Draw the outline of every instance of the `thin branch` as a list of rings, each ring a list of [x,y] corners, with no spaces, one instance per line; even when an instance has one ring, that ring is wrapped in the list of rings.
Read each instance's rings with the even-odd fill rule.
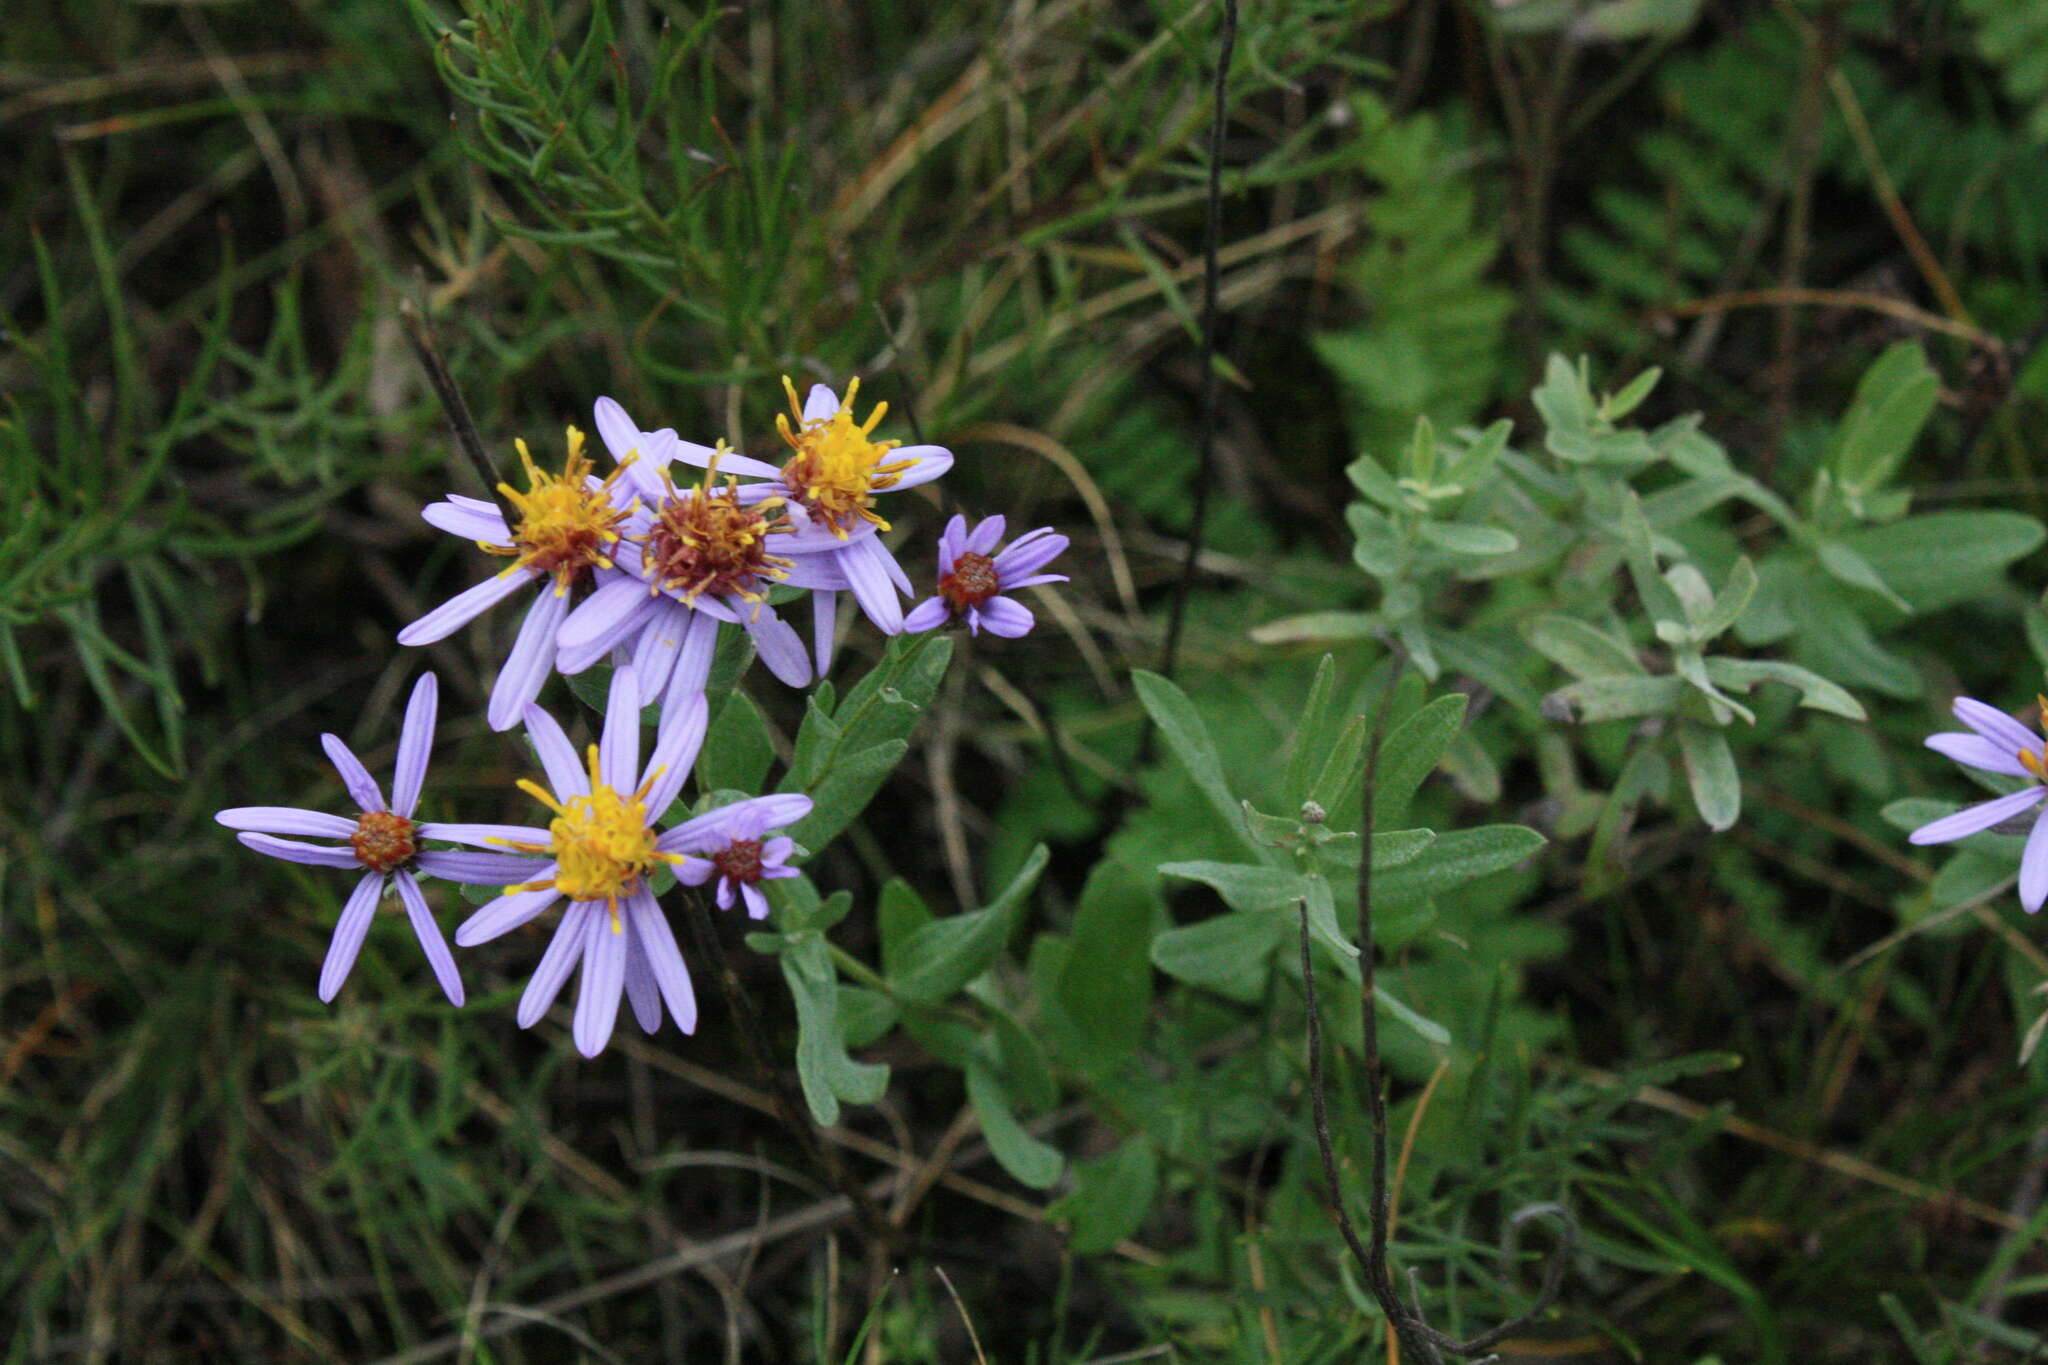
[[[1557,1203],[1540,1203],[1520,1209],[1508,1220],[1504,1261],[1513,1263],[1517,1229],[1534,1217],[1556,1218],[1561,1229],[1535,1300],[1527,1311],[1472,1339],[1460,1340],[1430,1327],[1422,1311],[1419,1277],[1409,1272],[1411,1303],[1403,1303],[1390,1275],[1388,1241],[1393,1217],[1387,1167],[1388,1136],[1383,1067],[1377,1040],[1376,958],[1372,914],[1372,841],[1379,766],[1395,687],[1407,660],[1397,648],[1377,699],[1361,788],[1361,853],[1358,880],[1361,1053],[1372,1154],[1368,1231],[1362,1242],[1345,1204],[1328,1117],[1319,1008],[1306,901],[1296,900],[1308,1039],[1311,1097],[1315,1132],[1334,1219],[1389,1327],[1414,1365],[1441,1365],[1445,1355],[1474,1358],[1541,1317],[1556,1299],[1577,1241],[1577,1222],[1568,1209]]]
[[[1200,404],[1200,430],[1192,520],[1186,554],[1175,589],[1162,653],[1160,673],[1170,679],[1174,674],[1188,596],[1204,534],[1210,499],[1216,423],[1216,341],[1218,314],[1222,145],[1228,109],[1227,83],[1237,38],[1238,0],[1224,0],[1219,56],[1215,74],[1210,135],[1204,256],[1204,299]]]
[[[514,516],[497,489],[501,480],[485,449],[475,422],[461,393],[452,380],[426,323],[412,299],[401,297],[396,308],[409,341],[457,437],[457,441],[483,486],[485,496],[497,503],[509,529],[516,524]]]

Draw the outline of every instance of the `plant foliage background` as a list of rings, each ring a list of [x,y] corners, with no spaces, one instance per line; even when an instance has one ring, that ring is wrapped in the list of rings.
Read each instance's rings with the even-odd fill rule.
[[[1901,834],[1970,795],[1922,741],[1960,690],[2019,712],[2048,668],[2041,571],[2048,267],[2048,5],[2035,0],[1244,0],[1228,86],[1213,497],[1200,527],[1202,204],[1221,5],[1184,0],[889,5],[337,0],[288,6],[31,0],[0,37],[0,668],[0,1336],[10,1360],[1348,1360],[1389,1348],[1330,1220],[1310,1122],[1297,902],[1312,926],[1346,1199],[1364,1216],[1354,870],[1372,857],[1402,1264],[1440,1327],[1475,1332],[1527,1306],[1548,1233],[1506,1233],[1515,1209],[1559,1200],[1583,1226],[1559,1307],[1500,1349],[1507,1360],[2019,1360],[2042,1348],[2048,1063],[2030,1049],[2048,958],[2010,889],[2019,839],[1910,850]],[[735,959],[820,1124],[907,1230],[885,1258],[838,1216],[722,1016],[580,1062],[557,1022],[511,1030],[515,958],[480,955],[464,1012],[377,937],[333,1008],[310,989],[339,897],[326,881],[247,859],[209,818],[221,805],[328,800],[314,734],[386,743],[418,660],[390,637],[468,572],[417,508],[467,479],[399,321],[406,298],[424,313],[497,456],[587,419],[594,394],[736,443],[767,426],[780,374],[851,375],[960,458],[924,523],[957,506],[1076,538],[1028,642],[856,639],[831,691],[806,699],[754,676],[721,699],[703,789],[782,782],[823,796],[809,876]],[[497,647],[475,632],[428,651],[448,690],[439,792],[487,808],[524,772],[480,723]],[[1160,649],[1194,531],[1202,542],[1171,680]],[[1358,784],[1381,697],[1386,743],[1367,846]]]

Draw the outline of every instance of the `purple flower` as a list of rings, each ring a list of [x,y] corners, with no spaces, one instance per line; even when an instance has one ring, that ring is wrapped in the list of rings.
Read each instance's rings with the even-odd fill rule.
[[[766,604],[767,590],[778,581],[804,586],[837,584],[837,575],[790,556],[838,544],[823,531],[799,532],[784,513],[784,499],[740,487],[734,479],[716,480],[727,451],[682,443],[670,432],[642,433],[615,401],[602,397],[596,403],[596,425],[638,496],[613,553],[621,570],[567,616],[560,632],[555,666],[565,673],[579,673],[614,651],[630,650],[644,705],[661,700],[666,718],[682,713],[686,699],[704,691],[721,624],[736,623],[748,631],[769,670],[788,685],[803,686],[811,680],[810,659],[797,633]],[[678,453],[706,469],[700,484],[678,489],[668,468]]]
[[[994,634],[1015,639],[1029,632],[1035,623],[1031,610],[1005,595],[1028,586],[1067,581],[1067,576],[1038,572],[1069,546],[1069,538],[1043,527],[1024,534],[999,553],[992,553],[1007,524],[1001,514],[985,519],[970,533],[964,517],[952,516],[940,539],[938,595],[922,602],[904,617],[904,630],[914,632],[933,630],[954,616],[964,615],[972,633],[984,627]]]
[[[746,799],[705,813],[671,829],[656,842],[663,851],[684,854],[676,875],[680,882],[697,886],[717,878],[716,902],[720,909],[731,909],[737,896],[744,898],[751,919],[765,919],[771,907],[757,885],[760,881],[798,876],[797,870],[786,864],[796,845],[786,836],[763,840],[763,834],[802,819],[811,812],[813,801],[800,794],[781,794]]]
[[[1913,831],[1908,840],[1918,846],[1954,841],[2014,820],[2037,807],[2048,794],[2048,747],[2038,733],[2012,717],[1975,699],[1958,697],[1952,711],[1973,733],[1937,733],[1926,740],[1927,746],[1965,765],[1984,771],[2026,779],[2026,785],[2017,791],[1965,808]],[[2037,912],[2048,898],[2048,810],[2035,817],[2022,853],[2018,887],[2022,904],[2029,913]],[[2048,698],[2041,699],[2044,712],[2048,712]]]
[[[491,853],[419,849],[421,839],[450,839],[449,827],[414,821],[432,742],[437,706],[437,678],[430,672],[421,677],[411,695],[401,733],[393,782],[393,801],[387,804],[374,779],[340,737],[323,733],[322,744],[360,810],[356,819],[294,808],[241,806],[216,812],[216,821],[238,833],[239,842],[259,852],[291,862],[363,871],[337,922],[318,984],[319,999],[330,1002],[345,981],[361,947],[381,894],[395,884],[422,948],[449,1000],[459,1007],[466,999],[460,977],[439,927],[417,884],[416,873],[479,885],[505,885],[520,879],[530,865],[524,860]],[[291,835],[347,840],[344,848],[277,837]]]
[[[783,379],[792,413],[777,416],[777,428],[792,454],[780,468],[741,456],[725,455],[720,462],[725,471],[769,480],[739,489],[741,499],[783,499],[786,515],[800,537],[779,549],[793,558],[816,557],[815,572],[827,580],[813,585],[818,672],[828,669],[833,648],[837,591],[848,590],[879,629],[892,635],[904,629],[899,594],[912,595],[910,581],[876,534],[890,527],[873,509],[876,493],[917,486],[943,475],[954,462],[950,451],[935,445],[903,446],[895,440],[873,440],[872,434],[887,412],[887,403],[877,405],[863,424],[853,417],[860,381],[850,381],[844,402],[826,385],[814,385],[800,405],[792,382]],[[701,447],[680,449],[679,457],[692,464],[706,463]]]
[[[602,1050],[613,1031],[622,992],[631,998],[639,1023],[650,1033],[659,1027],[663,1003],[684,1033],[694,1032],[697,1010],[689,974],[647,879],[659,866],[684,863],[684,855],[660,848],[652,827],[673,801],[701,748],[706,726],[706,703],[701,695],[689,699],[682,716],[664,726],[644,771],[639,768],[639,683],[631,665],[619,667],[612,680],[600,743],[589,746],[584,764],[559,725],[535,703],[525,706],[526,727],[553,791],[525,779],[518,786],[548,807],[555,817],[547,828],[495,825],[442,826],[443,836],[460,842],[505,847],[527,854],[528,878],[474,913],[455,931],[457,945],[469,947],[498,937],[534,919],[565,896],[570,902],[517,1007],[517,1024],[528,1028],[543,1015],[580,962],[581,980],[572,1031],[578,1051],[590,1058]]]
[[[568,457],[559,476],[537,469],[523,440],[516,443],[530,486],[523,494],[502,483],[498,490],[513,507],[519,524],[510,529],[496,504],[455,494],[422,510],[423,519],[441,529],[476,542],[488,554],[513,557],[514,563],[425,614],[398,634],[401,645],[424,645],[441,640],[524,587],[552,580],[553,590],[537,592],[492,690],[487,716],[492,729],[507,730],[517,723],[523,707],[537,696],[555,662],[557,637],[569,612],[568,593],[577,580],[594,576],[617,577],[611,555],[627,513],[618,470],[601,482],[591,475],[582,433],[571,426],[567,432]]]

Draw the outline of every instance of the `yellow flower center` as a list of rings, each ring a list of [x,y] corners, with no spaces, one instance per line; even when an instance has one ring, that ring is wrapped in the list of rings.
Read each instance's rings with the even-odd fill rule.
[[[529,485],[524,494],[501,482],[497,489],[514,508],[518,524],[512,529],[513,547],[481,545],[489,553],[514,556],[517,562],[506,573],[525,567],[552,575],[558,595],[565,594],[576,577],[591,567],[613,568],[605,549],[620,538],[616,527],[628,513],[612,504],[610,493],[632,454],[594,490],[585,484],[593,466],[583,453],[584,433],[573,427],[567,429],[568,458],[559,476],[537,468],[523,439],[515,442]]]
[[[2017,761],[2038,781],[2048,784],[2048,749],[2037,751],[2030,748],[2022,748],[2016,752]],[[2037,701],[2040,705],[2044,723],[2048,723],[2048,694],[2037,694]]]
[[[737,595],[749,601],[762,600],[767,582],[783,577],[793,561],[768,554],[768,536],[792,530],[786,515],[775,511],[785,505],[783,497],[769,497],[747,508],[737,502],[737,481],[728,477],[722,487],[714,486],[718,456],[727,450],[721,441],[707,467],[700,486],[680,493],[664,470],[662,474],[666,495],[643,542],[642,573],[653,591],[669,591],[691,604],[702,593]]]
[[[852,413],[860,381],[853,379],[838,410],[829,417],[806,420],[792,382],[785,375],[783,383],[795,417],[794,427],[789,415],[777,414],[777,429],[795,453],[782,468],[782,479],[797,502],[828,525],[835,535],[844,540],[853,524],[865,520],[886,531],[889,525],[871,511],[872,493],[893,487],[914,460],[885,461],[885,457],[902,443],[892,440],[875,442],[869,436],[887,413],[887,403],[877,404],[865,424],[857,423]]]
[[[608,902],[613,933],[623,932],[617,902],[636,882],[662,863],[682,863],[685,855],[661,852],[656,846],[656,835],[649,826],[645,800],[660,771],[651,772],[638,790],[625,795],[601,780],[599,747],[592,743],[586,751],[591,793],[560,802],[538,783],[522,778],[516,785],[556,813],[549,826],[550,842],[547,846],[506,840],[495,841],[522,851],[550,855],[558,865],[554,878],[504,888],[508,892],[544,889],[551,886],[574,900]]]

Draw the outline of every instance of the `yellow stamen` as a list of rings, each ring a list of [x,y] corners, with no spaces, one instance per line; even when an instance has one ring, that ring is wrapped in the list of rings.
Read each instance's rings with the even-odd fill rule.
[[[614,568],[604,548],[621,538],[616,526],[627,517],[627,510],[612,505],[611,490],[635,455],[629,455],[596,489],[587,485],[593,467],[584,454],[584,434],[573,426],[567,429],[568,455],[560,475],[539,470],[523,440],[514,441],[529,483],[523,494],[502,482],[497,489],[516,513],[512,547],[481,544],[487,552],[515,558],[507,573],[523,568],[538,570],[554,577],[556,595],[565,595],[577,576],[592,567]]]
[[[768,537],[794,529],[781,511],[787,500],[776,495],[745,508],[738,503],[738,481],[727,476],[722,486],[716,484],[718,458],[728,451],[721,441],[707,466],[699,487],[679,491],[663,470],[665,496],[643,541],[642,570],[652,595],[666,590],[692,605],[701,593],[737,596],[749,602],[764,601],[768,584],[783,577],[794,561],[768,553]]]
[[[2017,752],[2017,759],[2024,768],[2038,780],[2048,781],[2048,768],[2044,768],[2043,757],[2030,749],[2022,749]]]
[[[877,404],[866,423],[857,423],[853,415],[860,380],[852,379],[839,409],[829,417],[806,420],[792,380],[782,377],[795,420],[793,427],[789,415],[777,414],[777,430],[795,454],[782,468],[782,477],[796,501],[829,526],[837,537],[845,539],[854,523],[865,520],[886,531],[889,525],[871,510],[873,493],[896,486],[903,472],[915,466],[915,460],[885,461],[885,457],[902,443],[894,440],[872,441],[871,434],[887,413],[887,403]]]
[[[657,865],[674,860],[655,848],[655,833],[649,827],[644,800],[645,790],[627,797],[599,779],[600,747],[592,744],[586,754],[591,776],[592,793],[559,803],[537,784],[523,778],[517,785],[558,814],[549,826],[550,844],[546,850],[558,864],[553,886],[572,899],[607,902],[616,933],[623,929],[617,910],[619,898]]]

